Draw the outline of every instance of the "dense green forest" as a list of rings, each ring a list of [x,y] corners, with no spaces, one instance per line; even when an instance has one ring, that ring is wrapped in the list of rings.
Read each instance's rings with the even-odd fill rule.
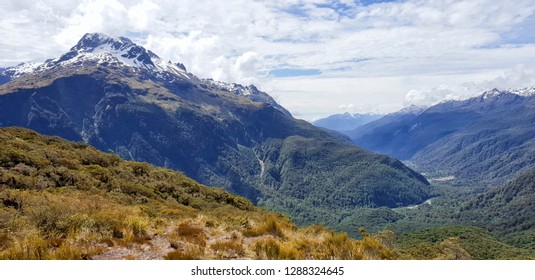
[[[434,228],[418,232],[401,235],[397,240],[398,247],[405,256],[411,259],[449,259],[453,256],[457,259],[527,259],[531,259],[535,258],[535,254],[533,250],[518,248],[505,243],[494,236],[484,229],[476,227],[458,227],[444,227]]]

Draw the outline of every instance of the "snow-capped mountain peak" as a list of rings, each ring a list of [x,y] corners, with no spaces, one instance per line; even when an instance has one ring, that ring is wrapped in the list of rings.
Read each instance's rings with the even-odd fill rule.
[[[6,68],[3,74],[8,76],[12,79],[17,78],[27,73],[38,72],[45,71],[60,66],[78,65],[87,63],[92,64],[121,65],[135,68],[137,72],[138,70],[143,69],[153,73],[160,77],[166,77],[170,80],[177,79],[190,79],[194,76],[189,74],[183,64],[169,61],[165,61],[152,52],[124,37],[114,38],[101,33],[87,33],[66,53],[56,59],[50,59],[42,63],[25,63],[12,67]]]
[[[58,62],[63,62],[82,57],[90,57],[89,53],[97,56],[100,54],[110,55],[116,58],[120,61],[129,66],[138,67],[143,67],[149,69],[157,68],[153,60],[161,60],[158,56],[142,47],[133,43],[130,39],[123,37],[113,38],[100,33],[88,33],[82,37],[76,45],[68,52],[59,58]]]
[[[179,63],[175,64],[169,61],[165,61],[152,52],[139,45],[133,43],[130,39],[123,37],[114,38],[100,33],[88,33],[82,37],[76,45],[68,52],[59,58],[58,62],[65,62],[73,60],[78,60],[86,58],[97,58],[102,62],[115,58],[120,62],[128,66],[160,72],[167,71],[181,76],[184,78],[190,78],[183,64]]]
[[[503,92],[496,88],[493,89],[489,91],[484,92],[481,96],[483,100],[490,99],[488,98],[493,98],[502,94]]]
[[[518,89],[512,89],[508,90],[509,92],[522,96],[530,96],[535,95],[535,86],[531,86],[531,87],[522,88]]]
[[[527,97],[535,95],[535,86],[530,87],[513,89],[501,90],[495,88],[489,91],[487,91],[480,95],[470,100],[474,99],[479,101],[483,101],[496,100],[501,99],[505,97],[512,97],[512,98],[520,96],[523,97]]]
[[[183,64],[163,60],[152,52],[124,37],[113,37],[100,33],[87,33],[68,52],[55,59],[50,59],[40,63],[25,63],[12,67],[0,68],[0,84],[8,82],[26,75],[45,73],[55,73],[59,70],[68,73],[92,67],[113,68],[118,68],[139,74],[143,79],[164,81],[168,83],[182,82],[186,81],[194,85],[244,97],[254,102],[268,103],[287,115],[291,115],[288,111],[278,104],[272,97],[258,89],[253,85],[246,86],[234,83],[221,82],[210,79],[200,79],[187,71]]]
[[[110,49],[116,51],[129,49],[133,47],[139,47],[130,40],[130,39],[123,37],[114,38],[104,34],[100,33],[87,33],[80,39],[76,45],[71,48],[71,51],[86,52],[93,52],[99,49],[102,49],[103,46],[109,46]],[[152,57],[157,57],[155,54],[151,53]]]
[[[280,111],[287,115],[292,115],[281,106],[269,95],[259,90],[253,85],[246,86],[234,83],[221,82],[210,79],[200,79],[194,75],[187,72],[183,64],[163,60],[152,52],[124,37],[115,38],[101,33],[87,33],[68,52],[55,59],[49,59],[42,63],[25,63],[12,67],[0,69],[0,84],[30,74],[38,74],[50,71],[54,72],[58,69],[79,71],[80,69],[97,66],[102,66],[103,68],[116,67],[139,73],[145,79],[154,79],[172,83],[179,81],[187,81],[205,88],[210,88],[220,91],[244,97],[254,102],[259,102],[271,104]]]

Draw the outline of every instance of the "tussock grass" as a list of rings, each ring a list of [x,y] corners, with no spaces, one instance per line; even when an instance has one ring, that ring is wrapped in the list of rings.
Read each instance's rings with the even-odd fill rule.
[[[204,248],[197,246],[193,246],[182,250],[178,249],[172,252],[168,253],[165,259],[170,260],[198,260],[203,259],[204,255]]]
[[[282,243],[278,240],[273,238],[269,238],[260,240],[255,243],[254,250],[258,259],[279,260],[296,260],[302,258],[302,253],[295,248],[291,243]]]
[[[211,245],[210,244],[210,249],[212,249],[219,257],[223,259],[228,258],[234,258],[243,257],[245,254],[245,250],[244,245],[243,245],[241,240],[219,240]]]
[[[281,215],[269,214],[260,224],[243,230],[242,234],[247,237],[253,237],[265,235],[270,235],[278,237],[285,238],[289,231],[295,230],[295,226],[290,220],[285,217]]]
[[[183,222],[176,228],[175,235],[171,235],[176,237],[180,240],[197,245],[203,248],[206,246],[206,240],[207,238],[204,232],[203,228],[190,222]]]

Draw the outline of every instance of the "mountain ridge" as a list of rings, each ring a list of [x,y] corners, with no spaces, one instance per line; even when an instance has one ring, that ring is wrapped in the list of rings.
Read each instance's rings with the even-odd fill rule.
[[[501,184],[535,164],[530,152],[535,146],[535,135],[530,126],[535,119],[535,114],[531,113],[535,102],[534,88],[524,88],[526,89],[502,91],[496,89],[485,92],[478,96],[464,100],[443,102],[418,113],[391,115],[357,129],[350,134],[353,141],[358,145],[377,152],[384,153],[399,159],[410,161],[421,172],[443,176],[453,175],[466,183],[495,186]]]
[[[333,130],[343,133],[346,131],[349,131],[366,124],[372,121],[379,119],[383,115],[373,114],[352,114],[347,112],[342,114],[336,114],[311,122],[316,126]]]

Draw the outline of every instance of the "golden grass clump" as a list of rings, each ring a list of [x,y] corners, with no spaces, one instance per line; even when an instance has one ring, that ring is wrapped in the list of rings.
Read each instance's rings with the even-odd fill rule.
[[[13,243],[13,245],[4,250],[0,254],[0,259],[9,260],[37,260],[48,259],[49,254],[48,247],[48,243],[41,237],[37,235],[32,235]]]
[[[276,239],[272,238],[268,238],[266,239],[262,239],[256,242],[254,246],[254,250],[258,259],[277,260],[295,260],[302,259],[303,257],[300,251],[295,248],[292,243],[286,242],[282,243]]]
[[[169,236],[173,239],[187,242],[193,244],[197,245],[203,248],[206,247],[206,240],[207,238],[205,234],[204,230],[200,225],[196,225],[192,222],[181,222],[178,226],[174,232]],[[178,245],[172,246],[174,247]]]
[[[285,238],[288,232],[294,231],[296,228],[294,224],[287,218],[281,215],[272,214],[268,214],[262,222],[258,225],[254,226],[250,228],[245,228],[242,232],[243,235],[247,237],[253,237],[265,235],[271,235],[276,237]]]
[[[203,259],[204,255],[205,255],[204,248],[205,247],[195,246],[191,246],[184,249],[178,249],[167,254],[168,255],[164,258],[167,260],[198,260]]]
[[[241,240],[236,239],[234,240],[219,240],[214,243],[210,245],[210,249],[214,250],[219,257],[223,259],[230,258],[234,258],[243,257],[245,254],[245,249],[241,241]]]

